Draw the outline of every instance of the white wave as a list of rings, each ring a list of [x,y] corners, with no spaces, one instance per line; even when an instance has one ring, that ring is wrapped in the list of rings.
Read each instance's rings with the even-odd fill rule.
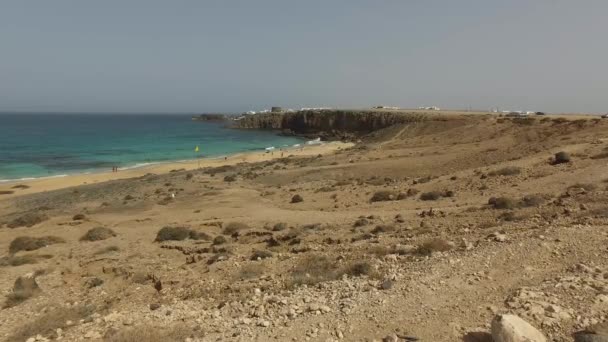
[[[69,175],[67,174],[62,174],[58,175],[47,176],[37,177],[27,177],[15,179],[0,179],[0,183],[8,183],[15,182],[15,183],[24,181],[35,180],[48,179],[65,177]]]

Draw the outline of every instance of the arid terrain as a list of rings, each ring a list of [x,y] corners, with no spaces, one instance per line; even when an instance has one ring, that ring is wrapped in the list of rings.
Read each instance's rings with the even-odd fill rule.
[[[573,334],[608,319],[608,120],[590,117],[556,117],[506,118],[495,115],[451,114],[440,120],[423,120],[394,124],[356,138],[352,146],[316,155],[278,156],[268,160],[153,174],[38,192],[35,184],[0,184],[0,340],[5,341],[245,341],[490,341],[490,325],[495,314],[514,313],[540,330],[551,341],[573,341]]]

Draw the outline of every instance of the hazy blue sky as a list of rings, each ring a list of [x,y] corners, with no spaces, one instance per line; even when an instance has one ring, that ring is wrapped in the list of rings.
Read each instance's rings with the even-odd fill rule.
[[[0,0],[0,111],[95,111],[176,112],[239,111],[279,105],[296,108],[310,106],[366,107],[379,104],[403,106],[436,105],[443,107],[523,109],[566,112],[579,111],[608,112],[608,0],[397,0],[393,1],[321,0],[290,1],[282,0],[205,1],[155,0]]]

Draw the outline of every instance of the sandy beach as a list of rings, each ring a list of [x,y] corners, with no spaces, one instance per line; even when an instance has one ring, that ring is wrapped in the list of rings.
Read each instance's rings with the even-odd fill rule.
[[[116,172],[101,172],[69,175],[65,176],[40,178],[28,180],[17,180],[0,183],[0,191],[15,191],[11,194],[0,195],[0,201],[22,195],[54,190],[88,184],[93,184],[112,180],[125,179],[142,176],[150,173],[159,174],[169,173],[173,170],[193,170],[208,167],[215,167],[227,165],[233,165],[244,162],[258,162],[271,160],[289,156],[298,156],[323,155],[352,146],[354,144],[335,141],[318,144],[302,145],[301,147],[276,150],[270,152],[256,151],[233,154],[224,157],[204,158],[192,160],[165,162],[138,167],[121,169]],[[13,188],[17,185],[23,185],[23,188]]]

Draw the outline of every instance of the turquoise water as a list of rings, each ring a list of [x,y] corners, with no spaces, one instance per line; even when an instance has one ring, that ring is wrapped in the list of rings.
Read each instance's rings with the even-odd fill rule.
[[[249,130],[238,130],[226,128],[225,124],[193,121],[190,115],[96,114],[0,114],[0,180],[53,176],[96,171],[110,171],[113,166],[130,167],[150,163],[194,159],[198,156],[215,157],[238,152],[260,150],[272,146],[277,148],[302,143],[300,138],[279,136],[272,132]],[[193,151],[197,145],[201,148],[198,154]]]

